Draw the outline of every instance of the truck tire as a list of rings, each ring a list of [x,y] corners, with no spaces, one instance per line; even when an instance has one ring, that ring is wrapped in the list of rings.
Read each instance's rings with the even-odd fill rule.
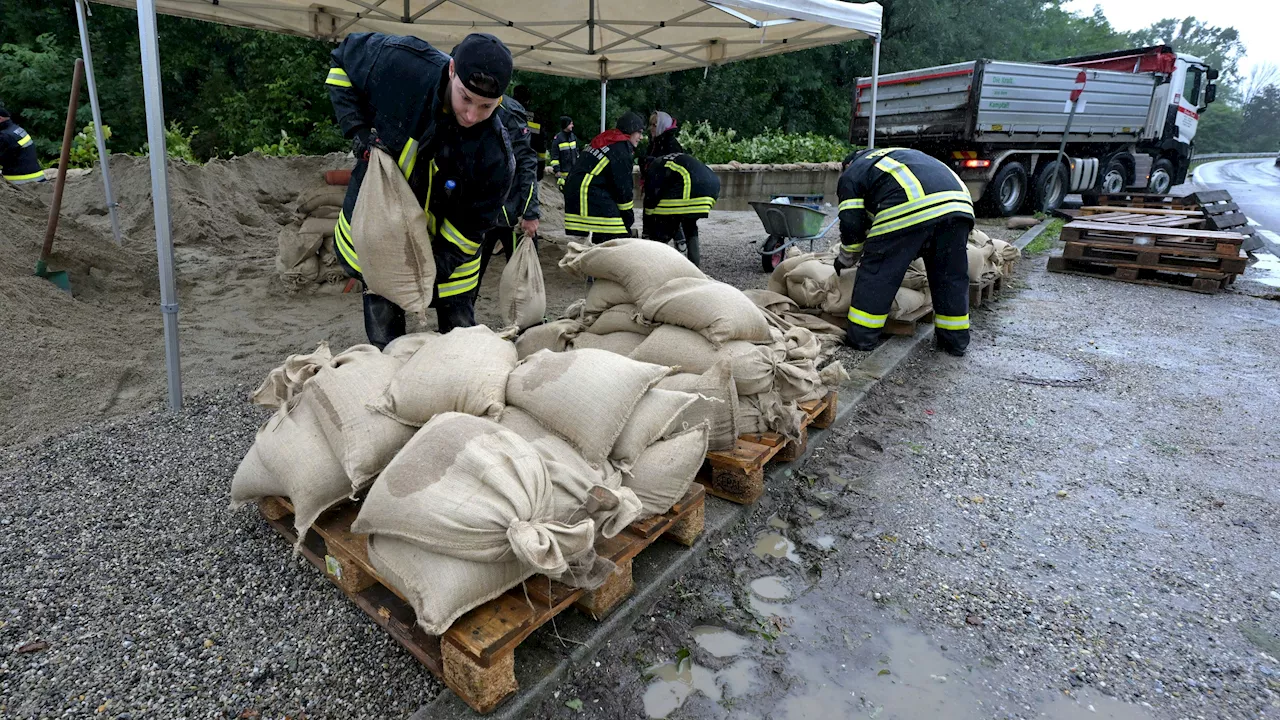
[[[1147,190],[1151,193],[1158,194],[1167,194],[1173,185],[1174,165],[1168,158],[1162,158],[1155,161],[1150,171]]]
[[[1062,164],[1055,160],[1045,163],[1039,170],[1035,178],[1031,200],[1032,204],[1029,211],[1050,213],[1059,208],[1062,204],[1068,190],[1069,178]]]
[[[1098,193],[1103,194],[1121,194],[1129,184],[1128,170],[1125,164],[1117,158],[1113,158],[1108,162],[1105,171],[1100,175]]]
[[[981,203],[986,214],[1008,217],[1017,214],[1027,197],[1028,175],[1025,167],[1021,162],[1014,160],[1002,165],[988,184]]]

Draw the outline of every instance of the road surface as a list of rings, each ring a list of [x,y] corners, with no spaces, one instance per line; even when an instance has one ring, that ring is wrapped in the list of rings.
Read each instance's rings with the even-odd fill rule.
[[[1237,204],[1259,227],[1263,239],[1272,253],[1280,257],[1280,167],[1276,166],[1274,158],[1225,160],[1207,163],[1195,169],[1193,184],[1199,188],[1228,190]]]

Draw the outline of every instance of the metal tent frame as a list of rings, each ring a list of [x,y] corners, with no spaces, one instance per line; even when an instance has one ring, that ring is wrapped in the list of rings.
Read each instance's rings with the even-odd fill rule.
[[[878,2],[856,3],[834,0],[654,0],[646,4],[628,0],[585,0],[547,0],[513,3],[494,0],[330,0],[323,6],[308,0],[92,0],[98,3],[137,9],[144,87],[170,409],[181,408],[182,392],[177,320],[178,306],[174,266],[158,44],[157,12],[335,42],[353,31],[416,35],[441,48],[450,48],[470,32],[493,32],[511,48],[517,69],[600,81],[601,129],[606,129],[607,81],[717,65],[860,39],[873,40],[873,76],[869,144],[874,144],[882,11]],[[75,0],[108,206],[117,243],[120,239],[90,53],[86,16],[88,0]]]

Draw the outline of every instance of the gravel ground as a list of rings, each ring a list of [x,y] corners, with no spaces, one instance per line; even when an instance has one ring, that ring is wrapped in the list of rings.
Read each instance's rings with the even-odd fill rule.
[[[793,718],[1263,718],[1280,714],[1280,580],[1275,548],[1280,522],[1280,434],[1275,358],[1280,356],[1280,309],[1272,302],[1235,294],[1210,296],[1045,273],[1043,256],[1023,264],[1023,289],[991,310],[977,312],[974,344],[965,360],[922,353],[900,370],[787,483],[772,485],[745,526],[722,542],[649,613],[547,701],[538,717]]]

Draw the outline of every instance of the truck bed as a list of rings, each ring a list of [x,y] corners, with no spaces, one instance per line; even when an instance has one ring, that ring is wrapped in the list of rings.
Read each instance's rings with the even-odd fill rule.
[[[936,143],[1055,144],[1061,140],[1070,108],[1069,97],[1080,68],[980,60],[882,75],[878,92],[877,143],[909,145]],[[1151,75],[1086,70],[1087,84],[1070,131],[1070,142],[1126,142],[1154,136],[1163,117],[1154,117],[1151,108],[1156,79]],[[856,143],[865,145],[870,105],[870,77],[858,79],[850,138]]]

